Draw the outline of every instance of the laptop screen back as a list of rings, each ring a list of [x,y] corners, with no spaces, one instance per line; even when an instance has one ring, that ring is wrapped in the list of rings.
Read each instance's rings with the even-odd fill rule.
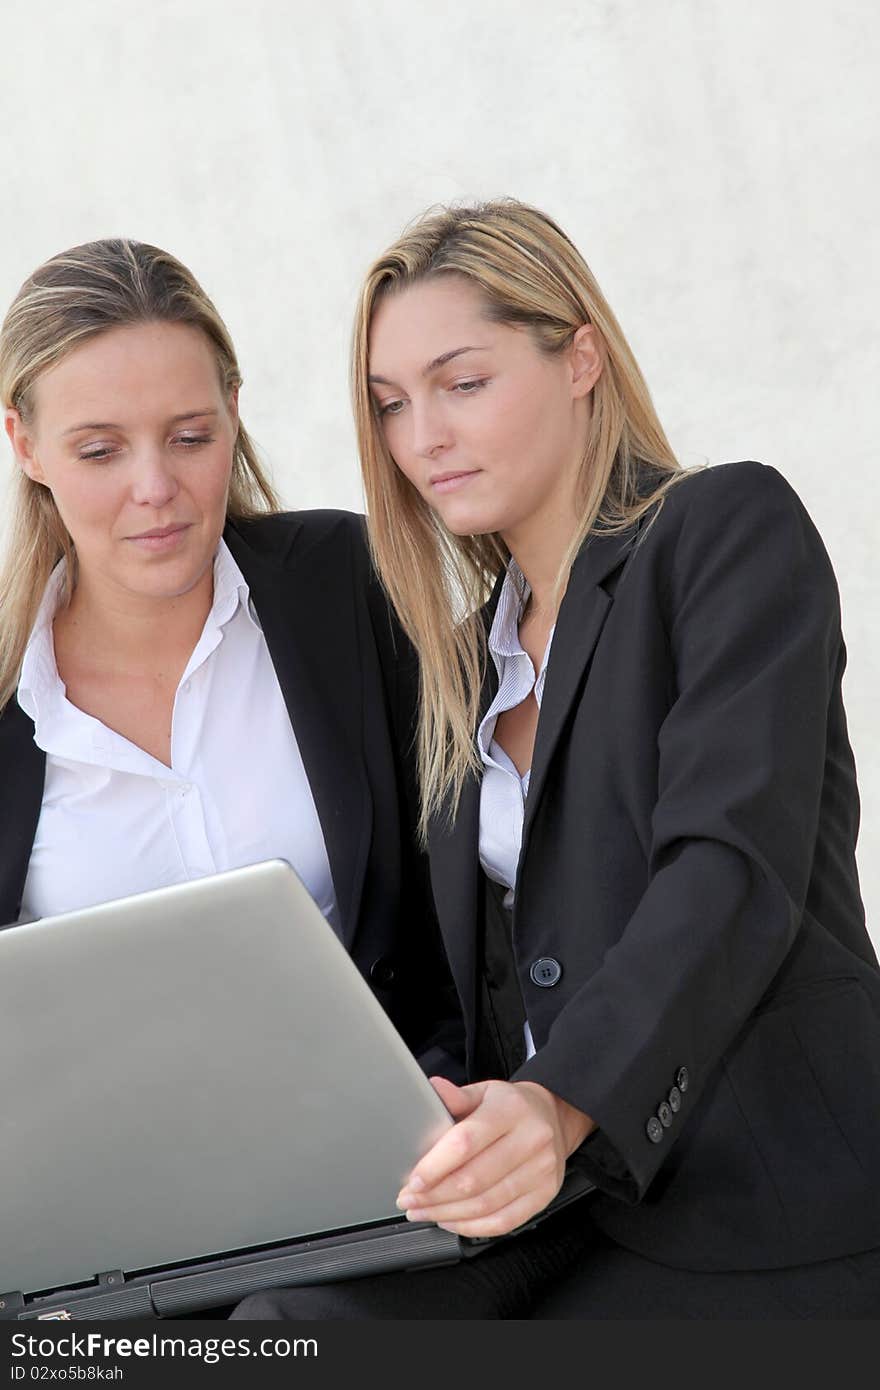
[[[452,1121],[307,891],[286,863],[271,862],[0,931],[0,1048],[6,1064],[0,1089],[3,1179],[0,1201],[0,1289],[31,1293],[119,1269],[127,1273],[398,1216],[393,1200],[407,1171]]]

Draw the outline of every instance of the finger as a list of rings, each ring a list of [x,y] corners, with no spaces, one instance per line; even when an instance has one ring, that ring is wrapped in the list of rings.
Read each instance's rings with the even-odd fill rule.
[[[538,1146],[525,1142],[521,1131],[513,1131],[503,1135],[485,1150],[432,1186],[414,1192],[409,1186],[404,1188],[398,1201],[400,1208],[434,1208],[479,1197],[536,1156]]]
[[[467,1117],[480,1105],[485,1089],[485,1083],[477,1083],[464,1087],[460,1087],[442,1077],[432,1076],[429,1080],[452,1117],[458,1120]],[[415,1187],[420,1190],[422,1183],[420,1167],[412,1170],[402,1186],[401,1192],[408,1190],[408,1185],[415,1183]]]
[[[461,1088],[442,1076],[432,1076],[429,1081],[446,1107],[454,1118],[461,1119],[474,1111],[481,1102],[485,1093],[486,1083],[476,1083]]]
[[[500,1209],[491,1216],[467,1221],[448,1223],[437,1223],[442,1228],[464,1237],[477,1238],[488,1238],[506,1235],[526,1223],[546,1206],[547,1202],[534,1202],[526,1195]]]
[[[414,1195],[434,1186],[494,1143],[508,1128],[501,1117],[491,1112],[484,1113],[479,1106],[472,1115],[458,1122],[442,1136],[414,1168],[401,1191],[400,1196]]]
[[[444,1202],[428,1201],[407,1210],[408,1219],[414,1221],[431,1221],[455,1230],[466,1223],[491,1221],[498,1213],[506,1211],[517,1203],[527,1203],[532,1213],[543,1209],[559,1191],[561,1176],[549,1150],[531,1158],[513,1170],[509,1170],[493,1185],[470,1196]]]

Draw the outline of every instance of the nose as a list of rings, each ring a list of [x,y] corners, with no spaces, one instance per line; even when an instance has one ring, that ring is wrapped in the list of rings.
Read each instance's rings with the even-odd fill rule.
[[[452,444],[451,435],[445,413],[440,403],[431,397],[421,400],[411,400],[411,447],[417,456],[425,458],[433,458]]]
[[[139,504],[146,505],[158,510],[168,505],[175,497],[180,489],[172,460],[168,458],[162,449],[153,447],[145,448],[139,452],[134,462],[132,489],[132,500]]]

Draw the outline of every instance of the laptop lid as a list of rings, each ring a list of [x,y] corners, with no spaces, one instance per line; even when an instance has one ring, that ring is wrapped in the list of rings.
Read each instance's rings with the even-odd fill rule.
[[[410,1168],[452,1122],[441,1102],[292,868],[276,860],[0,931],[0,1125],[4,1178],[0,1200],[0,1289],[30,1293],[90,1279],[105,1271],[150,1269],[400,1216],[393,1199]]]

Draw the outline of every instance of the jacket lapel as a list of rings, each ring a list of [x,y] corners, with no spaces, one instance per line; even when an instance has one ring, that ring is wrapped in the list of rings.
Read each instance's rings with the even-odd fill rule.
[[[548,665],[532,760],[517,878],[517,892],[533,823],[545,789],[549,769],[570,712],[588,672],[591,660],[613,600],[611,595],[603,586],[603,581],[623,564],[634,543],[637,530],[614,534],[593,536],[582,548],[573,566],[556,624]]]
[[[626,562],[638,532],[636,528],[619,534],[593,537],[582,549],[575,562],[557,622],[545,684],[533,758],[519,863],[521,872],[531,826],[546,784],[548,770],[570,711],[583,682],[613,600],[603,583]],[[448,956],[468,1022],[475,1020],[478,1012],[477,948],[479,917],[479,837],[480,779],[471,776],[466,782],[452,827],[444,814],[437,817],[429,830],[429,849],[433,890]],[[494,661],[488,656],[480,703],[480,720],[488,709],[498,687]],[[490,629],[504,579],[502,574],[484,611],[486,630]],[[469,1062],[474,1039],[468,1036]]]
[[[479,919],[479,824],[480,780],[470,775],[463,789],[454,823],[450,826],[445,814],[435,818],[429,830],[428,845],[432,890],[445,947],[468,1027],[468,1071],[474,1042],[470,1026],[477,1016],[477,950]]]
[[[475,1039],[471,1026],[478,1013],[477,945],[479,936],[480,905],[479,820],[481,779],[470,775],[464,785],[454,821],[450,823],[446,810],[429,827],[428,844],[432,889],[447,953],[468,1026],[468,1071],[471,1067]],[[477,719],[481,722],[497,691],[497,673],[493,659],[488,651]],[[485,629],[488,636],[505,577],[502,572],[482,612]]]
[[[3,846],[3,854],[0,860],[0,926],[13,924],[18,918],[31,852],[40,814],[45,774],[45,753],[34,743],[34,724],[22,710],[14,695],[0,718],[0,762],[6,773],[0,807],[0,842]]]
[[[351,677],[359,667],[358,638],[354,610],[355,577],[348,566],[340,562],[339,549],[312,547],[297,555],[296,534],[282,557],[266,557],[251,546],[237,528],[228,526],[224,537],[246,579],[291,720],[324,835],[344,943],[350,948],[355,934],[372,831],[372,805],[360,741],[362,722],[361,685]]]

